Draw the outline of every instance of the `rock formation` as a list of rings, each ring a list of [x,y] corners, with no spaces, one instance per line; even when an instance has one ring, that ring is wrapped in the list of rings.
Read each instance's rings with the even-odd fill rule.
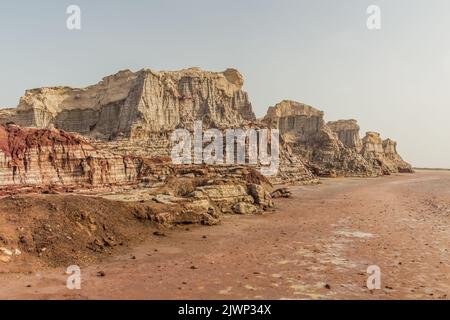
[[[403,172],[404,173],[413,171],[411,165],[405,162],[398,153],[396,147],[396,142],[390,139],[382,140],[379,133],[373,132],[367,132],[365,137],[361,141],[359,134],[359,126],[356,120],[352,119],[350,120],[340,120],[332,122],[328,122],[327,124],[337,135],[339,139],[345,146],[354,150],[362,155],[376,171],[378,171],[383,174],[389,174],[399,172]]]
[[[412,173],[413,171],[412,166],[408,163],[402,159],[402,157],[398,154],[397,149],[397,142],[388,138],[383,141],[383,147],[385,159],[386,159],[394,163],[400,173]]]
[[[106,151],[97,150],[80,138],[60,130],[49,130],[30,128],[23,129],[15,125],[1,126],[0,127],[0,182],[0,186],[23,185],[51,185],[55,184],[66,185],[92,185],[128,183],[137,181],[141,164],[138,158],[133,159],[114,155]]]
[[[412,167],[401,158],[396,149],[396,142],[390,139],[382,140],[379,133],[375,132],[367,132],[365,137],[362,140],[362,148],[361,153],[375,168],[379,168],[383,173],[387,175],[392,173],[399,172],[408,173],[413,172]]]
[[[121,136],[140,139],[144,134],[170,131],[180,126],[187,126],[195,120],[202,120],[205,125],[213,127],[228,127],[240,125],[246,120],[251,121],[255,119],[247,94],[241,90],[243,83],[243,76],[236,69],[228,69],[223,72],[208,72],[195,68],[173,72],[157,72],[147,69],[136,72],[126,70],[105,78],[97,84],[83,89],[75,89],[67,87],[40,88],[26,91],[16,110],[5,110],[0,115],[3,122],[12,121],[21,126],[45,128],[52,124],[57,128],[107,140]]]
[[[109,153],[96,158],[112,156],[127,159],[141,157],[169,156],[172,148],[170,137],[174,129],[185,128],[192,130],[194,121],[201,120],[204,128],[217,128],[222,130],[230,128],[279,128],[281,133],[280,167],[278,176],[271,179],[275,183],[314,181],[317,176],[373,176],[400,171],[405,172],[410,171],[410,166],[397,154],[395,144],[389,140],[384,145],[373,137],[368,137],[363,142],[359,137],[359,127],[354,119],[325,123],[323,112],[305,104],[286,100],[269,109],[263,121],[257,121],[246,93],[242,91],[243,77],[236,69],[228,69],[223,72],[202,71],[196,67],[180,71],[158,72],[146,69],[136,72],[126,70],[105,78],[97,84],[81,89],[64,87],[40,88],[26,91],[16,109],[4,109],[0,111],[0,123],[13,123],[25,127],[57,129],[80,134],[87,138],[91,147]],[[29,164],[23,164],[14,175],[4,181],[26,181],[19,177]],[[101,176],[98,181],[110,181],[109,177]],[[59,168],[53,180],[63,179],[58,174]]]
[[[377,174],[362,156],[357,151],[347,147],[339,140],[337,136],[324,121],[324,113],[310,106],[294,101],[285,100],[273,107],[270,107],[263,121],[274,127],[278,128],[284,139],[292,148],[294,153],[302,155],[305,160],[306,158],[307,165],[314,173],[320,176],[372,176]]]
[[[185,218],[179,215],[171,217],[167,223],[179,223],[188,216],[190,220],[200,219],[196,222],[212,224],[222,213],[236,213],[243,214],[260,212],[273,206],[271,199],[272,186],[267,179],[250,167],[234,166],[173,165],[169,159],[160,158],[152,159],[116,155],[107,151],[98,150],[80,137],[56,129],[52,130],[31,128],[23,129],[15,125],[2,126],[0,128],[0,151],[3,160],[0,164],[0,193],[7,193],[14,187],[38,186],[51,188],[57,192],[62,187],[75,187],[79,190],[85,188],[131,186],[147,189],[146,193],[157,203],[168,205],[178,205]]]
[[[328,122],[327,125],[331,130],[337,134],[339,140],[347,147],[353,149],[357,152],[361,152],[362,142],[359,133],[360,128],[356,120],[352,119],[350,120],[341,120]]]
[[[228,69],[223,72],[208,72],[193,68],[174,72],[157,72],[146,69],[136,72],[122,71],[84,89],[58,87],[27,90],[16,109],[0,109],[0,243],[12,245],[0,252],[0,263],[14,262],[22,252],[42,259],[55,266],[91,259],[98,254],[110,254],[114,248],[144,238],[149,226],[166,227],[196,223],[210,225],[219,224],[224,214],[260,214],[274,206],[273,199],[289,197],[291,193],[284,187],[274,190],[273,184],[300,183],[315,183],[319,176],[374,176],[399,172],[412,172],[411,166],[398,155],[395,141],[388,139],[383,141],[378,133],[370,132],[361,140],[357,120],[342,120],[325,123],[323,112],[305,104],[286,100],[270,108],[262,121],[256,120],[246,93],[242,90],[243,78],[236,69]],[[259,173],[262,163],[239,165],[174,164],[169,156],[172,148],[171,137],[173,130],[181,128],[192,131],[194,121],[202,120],[203,129],[216,128],[222,131],[232,128],[260,130],[276,128],[281,130],[278,175],[268,178]],[[248,148],[250,137],[242,142]]]

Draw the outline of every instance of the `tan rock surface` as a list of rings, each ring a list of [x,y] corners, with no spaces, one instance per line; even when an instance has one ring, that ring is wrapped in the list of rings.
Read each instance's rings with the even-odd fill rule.
[[[146,69],[134,73],[128,70],[121,71],[114,75],[106,77],[99,83],[82,89],[63,87],[43,88],[28,90],[22,98],[15,112],[10,110],[0,115],[3,122],[12,121],[21,126],[32,126],[45,129],[52,123],[56,128],[101,138],[108,139],[120,136],[139,138],[147,132],[160,132],[174,129],[179,126],[188,126],[196,120],[203,120],[206,126],[227,127],[240,124],[246,120],[255,120],[247,94],[241,90],[243,83],[243,76],[236,69],[228,69],[223,72],[209,72],[194,68],[171,72],[158,72]]]
[[[375,167],[380,169],[385,174],[389,174],[399,172],[406,172],[410,173],[413,172],[412,167],[401,158],[396,149],[396,142],[390,139],[382,140],[380,134],[376,132],[367,132],[365,137],[362,140],[363,148],[362,146],[361,154]]]
[[[361,151],[362,145],[361,139],[359,133],[360,128],[356,120],[353,119],[349,120],[345,120],[331,121],[326,124],[332,131],[336,133],[340,141],[346,146],[350,148],[355,149],[358,153]]]
[[[270,178],[275,183],[315,182],[315,176],[372,176],[390,172],[409,171],[410,166],[401,159],[390,142],[386,142],[386,158],[382,154],[379,142],[373,143],[367,139],[365,146],[359,137],[359,127],[355,120],[342,120],[326,124],[323,112],[311,106],[286,99],[269,109],[263,121],[256,121],[247,93],[242,91],[243,77],[236,69],[228,69],[223,72],[202,71],[198,67],[177,71],[155,71],[144,69],[137,72],[126,70],[105,78],[97,84],[81,89],[65,87],[39,88],[27,91],[16,109],[5,109],[0,112],[0,123],[13,122],[22,126],[64,130],[79,133],[88,138],[90,144],[99,150],[103,150],[125,157],[144,157],[169,156],[172,145],[170,138],[174,128],[185,128],[192,130],[193,122],[201,119],[204,129],[213,127],[221,129],[234,128],[278,128],[282,134],[278,176]],[[377,161],[380,157],[384,157],[385,165],[379,165]]]
[[[371,176],[376,174],[366,160],[354,150],[345,146],[338,138],[336,134],[326,124],[324,120],[324,113],[310,106],[298,102],[285,100],[273,107],[270,107],[268,112],[263,121],[278,128],[287,144],[291,146],[293,153],[301,155],[307,161],[307,166],[311,169],[313,173],[322,176],[333,176],[337,175],[348,176]]]
[[[385,158],[393,162],[397,168],[398,171],[404,173],[409,173],[413,172],[412,166],[408,163],[402,159],[402,157],[398,154],[397,149],[397,142],[389,138],[382,141],[383,149]]]

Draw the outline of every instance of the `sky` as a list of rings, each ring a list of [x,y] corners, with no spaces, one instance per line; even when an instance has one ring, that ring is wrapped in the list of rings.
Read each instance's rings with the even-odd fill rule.
[[[132,0],[126,1],[104,0],[48,0],[34,1],[0,1],[0,107],[15,107],[26,89],[46,86],[65,85],[81,87],[96,83],[105,76],[124,69],[176,70],[194,66],[213,71],[222,71],[229,67],[238,68],[245,78],[244,90],[248,91],[256,115],[261,118],[269,107],[286,98],[309,104],[325,112],[326,121],[355,118],[361,126],[361,136],[367,131],[374,131],[398,141],[398,150],[406,160],[419,167],[450,167],[450,1],[446,0],[224,0]],[[81,10],[81,30],[67,30],[68,5],[78,5]],[[366,11],[371,4],[380,7],[381,30],[369,30],[366,23],[369,16]]]

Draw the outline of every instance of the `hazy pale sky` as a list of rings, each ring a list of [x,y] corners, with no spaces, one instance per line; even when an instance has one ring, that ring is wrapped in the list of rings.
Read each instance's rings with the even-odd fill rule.
[[[267,108],[286,98],[310,104],[325,111],[326,120],[354,118],[360,122],[362,136],[368,130],[380,131],[384,139],[390,137],[398,141],[400,154],[415,166],[450,167],[450,0],[292,0],[178,0],[119,1],[105,0],[55,0],[29,1],[0,1],[0,107],[14,107],[27,88],[59,85],[84,86],[98,82],[103,77],[123,69],[138,70],[145,67],[157,70],[174,70],[194,66],[208,70],[221,71],[231,66],[239,69],[245,78],[245,89],[249,94],[257,116],[263,116]],[[81,7],[82,30],[70,32],[66,27],[66,9],[71,3]],[[373,4],[381,7],[381,30],[368,30],[366,26],[368,6]]]

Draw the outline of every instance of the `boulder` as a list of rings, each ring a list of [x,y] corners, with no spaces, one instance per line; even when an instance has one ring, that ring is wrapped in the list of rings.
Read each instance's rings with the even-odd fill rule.
[[[271,197],[274,198],[287,198],[291,197],[291,192],[286,188],[280,188],[278,189],[277,189],[271,193]]]
[[[249,184],[248,187],[248,192],[253,198],[255,203],[263,207],[264,208],[268,208],[273,207],[273,203],[272,198],[270,194],[262,185],[254,184]]]
[[[239,214],[253,214],[257,213],[260,209],[254,205],[249,203],[243,202],[239,202],[233,206],[233,209],[234,213]]]

